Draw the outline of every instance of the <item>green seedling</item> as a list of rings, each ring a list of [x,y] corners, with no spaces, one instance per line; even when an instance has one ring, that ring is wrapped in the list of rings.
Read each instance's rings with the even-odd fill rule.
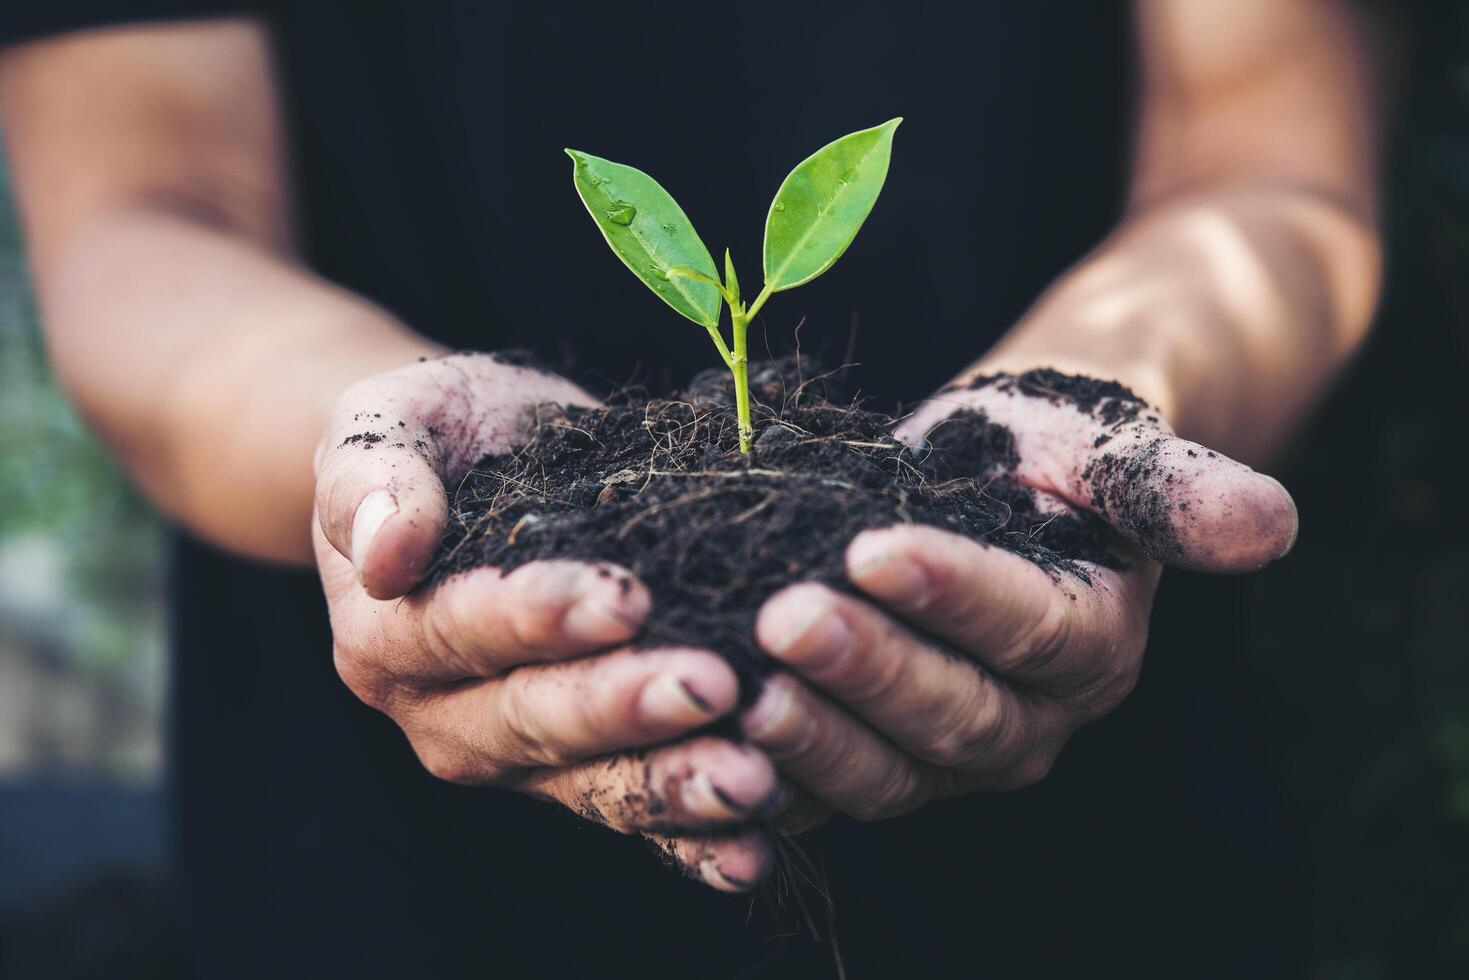
[[[674,198],[650,176],[635,168],[567,148],[574,163],[574,183],[581,199],[610,246],[633,273],[672,308],[706,329],[734,380],[741,452],[749,453],[752,437],[748,380],[747,327],[772,294],[806,284],[828,270],[846,250],[874,206],[888,173],[894,131],[903,120],[896,118],[876,127],[855,132],[829,143],[799,164],[782,182],[768,211],[764,237],[764,285],[752,303],[744,303],[730,252],[725,249],[723,282],[711,254]],[[721,309],[728,305],[732,325],[728,344],[720,330]]]

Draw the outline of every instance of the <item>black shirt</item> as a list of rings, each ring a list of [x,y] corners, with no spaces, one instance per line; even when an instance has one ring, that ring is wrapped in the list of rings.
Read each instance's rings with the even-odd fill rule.
[[[0,35],[18,38],[95,23],[218,14],[251,5],[272,24],[289,119],[305,256],[324,275],[369,296],[438,341],[470,348],[529,347],[592,387],[635,379],[663,388],[714,362],[707,336],[658,303],[608,252],[572,190],[566,144],[645,169],[675,194],[715,254],[728,243],[746,280],[756,277],[765,206],[788,169],[830,138],[904,114],[885,193],[853,247],[829,275],[771,301],[752,349],[788,350],[800,320],[802,349],[861,363],[853,379],[879,408],[915,402],[981,353],[1049,281],[1099,239],[1118,210],[1127,140],[1128,30],[1123,5],[1088,1],[990,4],[823,2],[513,4],[320,0],[252,5],[204,0],[54,0],[6,5]],[[1082,733],[1045,784],[1015,795],[967,797],[872,826],[839,819],[803,840],[826,874],[835,920],[806,886],[821,941],[771,899],[722,896],[662,869],[644,846],[512,793],[447,785],[426,776],[393,723],[358,703],[334,676],[324,605],[314,575],[253,565],[181,537],[174,569],[173,771],[178,859],[193,963],[201,976],[563,977],[835,976],[832,929],[850,977],[1045,976],[1126,969],[1135,975],[1265,975],[1294,924],[1265,921],[1282,863],[1268,812],[1236,819],[1237,800],[1257,797],[1246,763],[1221,787],[1217,728],[1190,725],[1200,678],[1143,688],[1118,716]]]

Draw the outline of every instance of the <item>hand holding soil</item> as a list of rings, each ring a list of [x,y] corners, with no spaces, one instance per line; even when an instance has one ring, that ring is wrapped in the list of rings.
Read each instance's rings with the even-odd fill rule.
[[[1122,562],[1080,562],[1083,575],[1055,574],[1004,549],[924,526],[865,531],[845,551],[845,575],[860,597],[826,584],[793,585],[765,603],[756,626],[761,647],[790,670],[774,676],[742,721],[746,735],[769,752],[786,775],[829,806],[865,820],[892,816],[955,793],[1020,787],[1044,777],[1072,731],[1113,709],[1131,689],[1138,675],[1161,560],[1181,567],[1220,572],[1252,570],[1288,552],[1297,531],[1294,505],[1279,483],[1193,443],[1176,438],[1149,408],[1116,385],[1042,371],[989,378],[936,396],[898,429],[910,442],[926,437],[936,453],[1004,427],[1008,435],[989,478],[1011,478],[1034,491],[1037,510],[1058,520],[1080,508],[1098,513],[1129,543],[1116,546]]]
[[[365,380],[344,393],[318,453],[316,552],[331,615],[337,670],[358,697],[394,718],[431,774],[454,782],[500,785],[559,801],[624,832],[676,827],[686,831],[747,821],[778,800],[775,769],[760,751],[706,735],[635,755],[617,753],[685,736],[735,708],[737,677],[725,661],[709,652],[677,646],[634,652],[626,647],[651,607],[647,590],[624,569],[606,563],[534,562],[503,576],[492,567],[467,572],[427,593],[412,593],[439,545],[446,514],[445,486],[456,486],[472,461],[522,440],[533,407],[547,403],[590,406],[592,398],[567,381],[481,355],[454,355]],[[764,850],[756,846],[706,865],[706,879],[718,888],[736,889],[764,874]],[[676,845],[697,868],[703,843],[691,837]],[[720,865],[738,884],[719,877]]]
[[[824,385],[789,362],[754,368],[755,451],[743,456],[730,381],[717,371],[699,377],[684,395],[666,400],[624,395],[605,408],[543,408],[525,446],[480,460],[455,491],[443,550],[428,576],[442,591],[470,575],[558,559],[608,562],[631,569],[651,593],[652,605],[635,642],[640,648],[713,648],[738,671],[742,689],[740,727],[796,788],[772,825],[798,831],[835,810],[863,819],[886,818],[954,793],[1019,787],[1042,777],[1073,730],[1116,706],[1136,680],[1160,565],[1148,553],[1182,566],[1232,572],[1257,567],[1287,551],[1295,534],[1295,508],[1277,482],[1173,435],[1147,406],[1119,385],[1047,372],[1000,376],[941,394],[897,430],[919,449],[893,438],[888,419],[829,400]],[[769,866],[770,842],[747,828],[724,836],[663,839],[687,868],[689,852],[704,880],[745,881]],[[603,818],[609,797],[589,793],[580,809]],[[742,872],[718,876],[726,862]]]

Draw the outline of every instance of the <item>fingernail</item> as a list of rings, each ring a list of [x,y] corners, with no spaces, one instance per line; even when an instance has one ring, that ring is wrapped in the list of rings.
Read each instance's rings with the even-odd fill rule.
[[[639,712],[645,722],[652,725],[685,727],[705,723],[714,717],[716,712],[713,706],[673,671],[660,673],[644,687],[639,699]]]
[[[881,540],[864,539],[859,536],[850,547],[847,555],[848,577],[865,591],[887,601],[914,609],[923,607],[930,597],[932,584],[926,570],[910,557],[886,547]]]
[[[683,783],[681,789],[682,802],[687,812],[717,819],[742,819],[750,814],[750,808],[741,804],[727,793],[716,787],[707,773],[697,772]]]
[[[398,512],[398,505],[391,493],[383,489],[377,489],[368,494],[359,505],[354,515],[352,527],[351,560],[360,581],[372,543],[384,524]]]
[[[590,596],[576,600],[565,613],[563,623],[566,633],[575,640],[593,643],[612,642],[628,633],[628,626],[603,602]]]
[[[701,875],[707,884],[723,891],[740,892],[747,891],[751,888],[753,883],[729,876],[721,871],[713,859],[706,859],[700,863],[699,870]]]
[[[1295,506],[1293,498],[1287,489],[1278,479],[1263,473],[1257,473],[1256,475],[1272,484],[1278,491],[1282,499],[1287,502],[1290,508],[1291,524],[1288,540],[1280,554],[1276,556],[1277,560],[1289,554],[1295,547],[1299,534],[1300,527],[1299,512]]]
[[[783,722],[794,700],[792,692],[786,684],[768,682],[754,704],[744,714],[741,720],[741,727],[747,737],[756,741],[768,734]]]
[[[799,646],[799,656],[788,658],[797,661],[804,672],[826,672],[836,668],[855,645],[855,637],[843,618],[829,604],[820,603],[818,607],[810,610],[797,622],[796,628],[787,633],[775,644],[770,652],[779,657],[786,657]]]

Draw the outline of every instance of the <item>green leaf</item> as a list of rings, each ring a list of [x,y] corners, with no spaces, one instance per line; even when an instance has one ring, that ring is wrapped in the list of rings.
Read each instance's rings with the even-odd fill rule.
[[[718,326],[721,303],[715,263],[682,209],[666,190],[648,175],[636,169],[568,148],[566,152],[574,161],[574,183],[580,197],[608,243],[627,266],[661,298],[685,317],[707,328]],[[682,266],[707,277],[714,286],[693,278],[669,277],[670,267]]]
[[[841,257],[870,213],[883,186],[888,171],[894,132],[903,119],[899,117],[873,128],[852,133],[826,145],[797,166],[783,181],[768,212],[764,245],[765,286],[775,293],[799,286],[824,273]]]
[[[741,299],[739,283],[732,260],[730,249],[726,247],[725,262],[725,287],[728,301],[732,296],[731,304],[738,304]]]

